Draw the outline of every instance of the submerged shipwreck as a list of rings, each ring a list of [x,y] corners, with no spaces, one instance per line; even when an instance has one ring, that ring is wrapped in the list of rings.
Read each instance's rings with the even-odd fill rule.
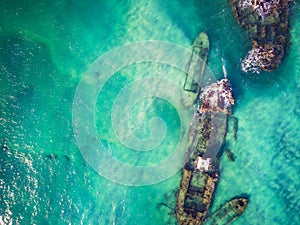
[[[243,213],[246,208],[248,203],[248,199],[246,198],[237,197],[237,198],[230,199],[232,200],[226,202],[222,207],[215,212],[209,217],[205,220],[205,225],[223,225],[228,224],[232,222],[236,219]]]
[[[220,208],[210,216],[207,216],[213,197],[214,192],[219,178],[219,161],[221,154],[219,151],[223,143],[226,133],[228,116],[231,115],[231,108],[234,103],[234,99],[232,93],[232,89],[229,82],[226,78],[211,84],[202,89],[200,94],[200,87],[195,86],[202,79],[203,73],[205,68],[201,67],[202,69],[197,78],[190,79],[186,79],[184,86],[184,90],[195,93],[197,90],[195,101],[195,109],[189,132],[188,148],[179,189],[177,195],[175,212],[178,223],[182,225],[219,224],[228,224],[241,215],[247,207],[248,199],[244,197],[237,197],[228,201]],[[195,53],[207,60],[208,48],[201,48]],[[201,42],[200,34],[196,39],[196,44]],[[201,34],[201,37],[208,41],[207,36]]]
[[[246,57],[242,62],[242,69],[246,72],[259,72],[260,70],[271,71],[277,68],[281,64],[286,50],[288,29],[289,0],[229,0],[233,9],[234,15],[237,20],[238,24],[246,29],[252,41],[252,48]]]
[[[208,54],[209,50],[209,40],[207,35],[205,32],[201,32],[196,38],[193,43],[193,45],[192,54],[188,64],[188,72],[186,76],[183,88],[189,94],[191,98],[195,101],[198,95],[202,81],[207,61]]]

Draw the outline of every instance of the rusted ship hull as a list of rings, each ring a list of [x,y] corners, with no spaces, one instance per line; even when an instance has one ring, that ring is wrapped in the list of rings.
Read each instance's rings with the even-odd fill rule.
[[[218,179],[218,166],[219,154],[217,153],[222,144],[226,134],[227,117],[231,112],[231,105],[235,101],[231,101],[230,105],[221,104],[220,102],[227,102],[232,98],[230,86],[226,85],[228,84],[227,78],[212,84],[204,89],[200,97],[202,102],[201,106],[196,107],[193,120],[189,132],[189,147],[187,151],[186,162],[184,166],[181,182],[177,197],[176,208],[176,215],[178,223],[182,225],[186,225],[190,224],[197,225],[202,224],[205,219],[211,203]],[[222,131],[218,133],[215,133],[216,130]],[[220,118],[221,122],[216,123]],[[219,136],[216,140],[214,136]]]
[[[237,20],[238,24],[245,28],[247,30],[249,35],[252,40],[252,46],[253,58],[256,58],[258,67],[265,71],[271,71],[277,68],[281,63],[284,57],[286,49],[288,36],[288,24],[289,2],[288,0],[279,0],[265,1],[255,0],[251,1],[247,0],[229,0],[233,9],[234,15]]]
[[[207,60],[209,49],[209,40],[207,35],[205,32],[201,32],[195,39],[193,43],[192,55],[189,61],[188,68],[188,72],[186,76],[184,84],[183,89],[189,93],[195,99],[197,96],[199,92],[203,75],[206,67]]]
[[[197,167],[196,162],[198,157],[202,157],[206,153],[211,133],[213,116],[211,112],[205,112],[197,119],[199,123],[193,124],[190,129],[190,146],[187,152],[186,162],[184,166],[180,186],[177,197],[176,210],[176,214],[177,220],[180,225],[186,225],[193,224],[197,225],[202,224],[210,207],[218,179],[218,158],[216,158],[212,161],[207,169],[200,171]],[[224,136],[225,134],[226,127],[224,128]]]
[[[225,225],[229,224],[238,218],[244,212],[247,207],[248,203],[248,198],[246,197],[236,197],[238,198],[234,198],[229,201],[228,201],[211,215],[210,217],[206,219],[204,224],[207,225]]]
[[[205,218],[211,203],[217,180],[217,176],[216,175],[203,174],[199,174],[199,172],[194,172],[190,170],[184,169],[183,172],[181,185],[178,194],[177,198],[176,215],[178,223],[182,225],[190,225],[188,224],[198,225],[202,224]]]

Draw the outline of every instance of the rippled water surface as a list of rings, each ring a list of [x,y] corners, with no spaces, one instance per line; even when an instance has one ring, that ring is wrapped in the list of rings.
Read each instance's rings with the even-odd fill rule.
[[[1,1],[0,6],[0,146],[0,224],[177,224],[173,211],[160,203],[173,207],[180,180],[180,172],[157,184],[136,187],[117,184],[102,177],[85,161],[75,141],[72,116],[73,101],[77,86],[89,67],[97,57],[119,46],[136,41],[159,40],[190,48],[193,39],[202,31],[206,31],[210,39],[209,68],[217,78],[222,78],[222,63],[226,66],[228,76],[233,86],[236,99],[234,114],[238,119],[237,140],[233,138],[232,121],[229,121],[229,128],[225,147],[230,148],[236,156],[235,162],[231,162],[224,156],[221,161],[221,175],[212,207],[212,211],[234,196],[244,194],[248,195],[250,200],[247,210],[234,224],[239,225],[283,224],[290,225],[300,224],[300,179],[299,175],[300,167],[300,114],[299,107],[300,91],[299,66],[300,30],[299,3],[294,3],[291,13],[290,47],[282,66],[273,72],[252,75],[241,73],[240,63],[250,47],[250,42],[244,30],[237,25],[227,1],[200,1],[188,0],[146,1],[142,0],[120,1],[113,0],[107,1],[86,0],[62,1]],[[162,162],[172,153],[180,137],[181,127],[179,110],[163,99],[152,96],[137,102],[130,110],[128,125],[141,140],[149,137],[155,129],[165,129],[166,135],[160,146],[148,151],[134,151],[121,144],[111,124],[111,110],[118,93],[131,82],[149,75],[169,74],[180,77],[184,75],[181,71],[152,63],[137,63],[124,68],[111,77],[99,94],[94,111],[98,138],[102,140],[109,154],[127,164],[139,166]],[[159,117],[165,121],[165,127],[148,126],[154,117]],[[143,87],[147,89],[159,89],[160,84],[150,83]],[[124,174],[134,179],[138,174]],[[157,54],[167,54],[154,48]],[[146,55],[142,48],[139,54]]]

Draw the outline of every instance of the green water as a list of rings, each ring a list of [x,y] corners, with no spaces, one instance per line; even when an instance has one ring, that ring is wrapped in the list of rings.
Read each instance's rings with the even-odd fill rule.
[[[2,148],[0,162],[0,224],[177,224],[171,209],[157,206],[162,202],[174,207],[175,193],[180,181],[180,172],[161,183],[148,186],[133,187],[116,184],[100,176],[84,160],[75,142],[72,123],[72,104],[77,85],[87,69],[97,57],[116,47],[133,41],[150,40],[163,40],[188,48],[199,32],[206,31],[210,38],[211,47],[208,66],[219,79],[222,75],[222,57],[233,86],[236,99],[234,114],[239,120],[237,138],[234,141],[231,120],[226,144],[236,156],[235,162],[230,162],[226,157],[222,158],[220,179],[212,207],[213,211],[233,196],[245,194],[251,198],[246,212],[233,224],[241,225],[282,224],[292,225],[300,224],[300,176],[300,147],[299,143],[300,123],[298,103],[300,96],[299,67],[300,29],[299,4],[295,3],[291,14],[290,47],[281,67],[274,72],[250,75],[241,72],[240,63],[251,45],[244,30],[236,24],[227,1],[136,1],[87,1],[1,1],[0,6],[0,138]],[[128,122],[136,128],[140,138],[150,134],[143,120],[155,116],[162,116],[172,132],[167,136],[163,146],[149,153],[149,157],[140,153],[139,160],[133,160],[134,152],[119,144],[109,124],[109,110],[118,92],[145,69],[145,65],[132,65],[129,69],[125,69],[112,78],[99,96],[96,109],[97,115],[96,124],[99,137],[116,148],[110,153],[125,162],[138,165],[159,162],[171,152],[166,146],[175,146],[180,126],[177,110],[169,104],[149,99],[136,108],[154,101],[155,107],[138,120],[132,119]]]

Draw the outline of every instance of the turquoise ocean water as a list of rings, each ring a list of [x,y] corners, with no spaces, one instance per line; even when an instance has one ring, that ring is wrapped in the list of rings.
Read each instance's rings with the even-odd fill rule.
[[[175,193],[180,181],[180,172],[163,182],[147,186],[132,187],[115,183],[100,176],[84,160],[75,142],[72,123],[72,105],[76,88],[86,70],[97,57],[121,45],[136,41],[149,40],[167,41],[188,48],[199,32],[206,31],[210,38],[211,46],[208,65],[217,78],[222,77],[222,58],[233,86],[236,99],[234,114],[238,119],[237,141],[233,139],[232,121],[229,121],[229,130],[225,144],[236,156],[235,162],[231,162],[224,156],[221,161],[221,175],[211,210],[216,209],[227,200],[237,195],[246,194],[251,198],[246,212],[233,224],[238,225],[260,225],[264,224],[285,225],[300,225],[300,143],[300,111],[298,106],[300,97],[300,52],[300,18],[298,2],[293,3],[290,20],[291,24],[289,50],[280,68],[271,73],[245,74],[241,72],[240,63],[250,47],[250,42],[244,30],[236,24],[227,1],[220,0],[212,1],[205,0],[153,1],[138,0],[124,1],[69,0],[65,1],[0,1],[0,8],[0,144],[2,148],[0,152],[0,224],[177,224],[172,210],[158,204],[163,202],[174,208]],[[150,134],[144,121],[153,116],[160,116],[165,120],[169,133],[157,152],[149,152],[149,156],[131,151],[118,143],[109,123],[110,116],[109,111],[118,92],[137,76],[147,69],[147,65],[134,65],[130,68],[120,71],[107,83],[97,101],[96,125],[99,136],[106,144],[115,147],[111,154],[128,163],[137,164],[159,162],[169,154],[176,143],[180,129],[179,118],[175,108],[169,104],[154,99],[155,106],[139,119],[133,118],[129,121],[141,138]],[[139,160],[131,160],[136,153]],[[141,103],[135,107],[145,106]]]

